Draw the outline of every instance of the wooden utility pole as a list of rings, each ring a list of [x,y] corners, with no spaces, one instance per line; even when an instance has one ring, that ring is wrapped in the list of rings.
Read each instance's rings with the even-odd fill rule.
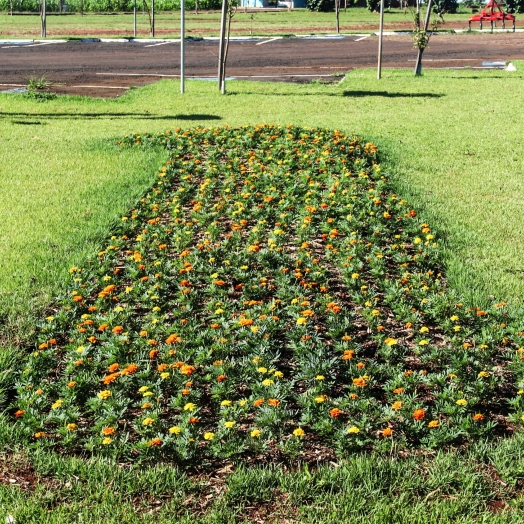
[[[340,0],[335,0],[336,19],[336,31],[338,35],[340,32],[339,13],[340,15]]]
[[[46,37],[46,0],[42,0],[41,9],[41,37],[44,38]]]
[[[180,51],[180,90],[183,95],[185,88],[185,1],[181,0],[181,21],[180,28],[181,32]]]
[[[226,29],[226,25],[228,10],[228,0],[222,0],[222,6],[221,23],[219,45],[219,53],[218,76],[218,89],[225,95],[225,47]]]
[[[384,7],[384,0],[381,0],[380,7],[380,15],[379,38],[378,58],[377,75],[377,79],[381,80],[382,58],[382,51],[383,29]]]

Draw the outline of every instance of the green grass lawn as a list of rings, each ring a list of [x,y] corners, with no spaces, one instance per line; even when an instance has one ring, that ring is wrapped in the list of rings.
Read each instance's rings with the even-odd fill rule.
[[[3,349],[0,354],[3,388],[11,385],[10,362],[20,354],[18,348],[31,335],[34,322],[61,289],[69,266],[80,264],[95,251],[117,219],[148,188],[166,156],[161,150],[117,149],[113,141],[129,132],[157,132],[180,126],[273,123],[322,126],[360,134],[379,145],[386,170],[391,171],[399,192],[446,238],[445,259],[449,282],[459,295],[481,306],[492,296],[519,305],[524,290],[521,240],[524,226],[520,211],[524,190],[520,177],[524,163],[519,119],[524,103],[520,95],[523,72],[485,71],[426,71],[422,78],[414,78],[410,71],[386,71],[383,80],[377,81],[373,70],[352,71],[340,86],[228,83],[228,96],[220,96],[212,83],[188,82],[186,95],[179,95],[177,82],[166,81],[134,91],[117,100],[69,98],[39,102],[16,95],[0,95],[0,134],[4,145],[0,151],[0,202],[2,230],[0,245],[0,309]],[[521,522],[520,497],[522,436],[496,445],[478,444],[464,454],[449,452],[406,459],[375,456],[354,457],[339,468],[323,467],[317,473],[300,470],[289,476],[280,471],[238,472],[216,484],[217,497],[202,515],[201,522],[244,521],[243,506],[255,506],[266,516],[274,505],[281,512],[280,522],[306,521],[437,522]],[[123,470],[102,461],[88,462],[13,448],[17,432],[6,419],[0,425],[5,451],[0,463],[0,479],[34,467],[39,484],[29,497],[18,487],[0,487],[0,518],[13,514],[19,522],[68,522],[111,513],[113,521],[131,522],[195,520],[197,500],[215,493],[212,481],[181,481],[172,471],[170,477],[162,470]],[[506,503],[491,503],[499,499],[509,502],[505,512],[493,513]]]
[[[305,10],[282,10],[246,13],[239,9],[233,18],[231,29],[233,35],[260,35],[330,33],[335,33],[335,13],[316,13]],[[133,36],[133,14],[88,14],[84,15],[76,14],[59,15],[50,13],[47,22],[47,36],[54,38],[81,37],[116,37]],[[0,13],[0,38],[11,36],[30,38],[40,36],[40,18],[38,14],[22,16],[10,16],[6,13]],[[364,8],[353,8],[340,12],[340,26],[342,32],[372,32],[377,30],[379,22],[379,15]],[[220,24],[220,12],[203,12],[196,15],[192,12],[186,12],[186,30],[188,36],[218,36]],[[179,38],[180,15],[177,11],[172,13],[159,13],[155,16],[156,37]],[[385,30],[400,29],[411,30],[413,18],[409,11],[393,9],[385,11]],[[444,30],[449,27],[467,29],[471,10],[465,9],[456,14],[445,16]],[[149,20],[147,14],[137,13],[137,29],[139,37],[149,37]]]

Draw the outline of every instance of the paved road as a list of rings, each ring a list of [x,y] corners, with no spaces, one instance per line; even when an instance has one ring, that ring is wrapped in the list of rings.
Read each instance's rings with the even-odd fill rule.
[[[142,85],[156,80],[163,75],[176,77],[179,73],[179,42],[162,43],[140,42],[114,43],[92,43],[70,42],[61,44],[0,45],[0,89],[8,89],[10,84],[25,85],[29,77],[45,75],[50,81],[65,83],[69,86],[97,86],[101,89],[120,89],[133,85]],[[359,67],[376,67],[378,39],[374,37],[348,36],[343,38],[303,38],[246,40],[232,41],[229,52],[227,74],[232,77],[261,80],[306,81]],[[450,34],[433,36],[425,55],[424,67],[480,67],[484,61],[524,60],[524,33],[501,33],[497,34]],[[188,42],[186,46],[186,76],[191,77],[211,77],[217,75],[218,42],[210,40]],[[416,54],[409,35],[384,37],[383,67],[413,67]]]

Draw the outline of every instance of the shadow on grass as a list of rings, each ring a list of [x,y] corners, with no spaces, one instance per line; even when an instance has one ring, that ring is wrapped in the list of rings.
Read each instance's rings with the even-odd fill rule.
[[[434,93],[408,93],[394,92],[382,91],[352,90],[350,91],[343,91],[342,96],[347,97],[376,97],[399,98],[439,98],[445,96],[444,94]]]
[[[135,118],[141,120],[185,120],[189,121],[194,120],[220,120],[223,118],[217,115],[201,114],[193,114],[165,115],[159,116],[146,113],[46,113],[38,114],[40,113],[0,112],[0,118],[10,118],[17,117],[56,119],[90,119],[88,118],[98,119],[102,118],[106,119],[129,118]],[[16,124],[36,124],[36,122],[31,122],[20,120],[11,121]]]
[[[379,91],[373,91],[355,90],[349,91],[348,90],[341,92],[304,91],[288,93],[279,91],[264,94],[265,97],[272,96],[276,97],[289,96],[306,96],[329,97],[352,97],[356,98],[365,97],[404,98],[438,98],[445,97],[447,94],[439,93],[410,93]],[[259,95],[262,93],[254,91],[250,92],[245,91],[239,92],[229,91],[226,96],[247,95]],[[317,85],[327,86],[331,84],[318,83]],[[312,85],[311,83],[306,85]]]

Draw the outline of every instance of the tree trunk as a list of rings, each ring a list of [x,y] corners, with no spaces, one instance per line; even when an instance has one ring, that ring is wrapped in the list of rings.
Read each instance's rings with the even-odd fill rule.
[[[422,57],[425,47],[421,48],[419,46],[417,59],[415,69],[415,76],[420,76],[422,73]],[[424,32],[427,33],[428,28],[431,14],[432,0],[428,0],[428,4],[425,22],[424,25]]]

